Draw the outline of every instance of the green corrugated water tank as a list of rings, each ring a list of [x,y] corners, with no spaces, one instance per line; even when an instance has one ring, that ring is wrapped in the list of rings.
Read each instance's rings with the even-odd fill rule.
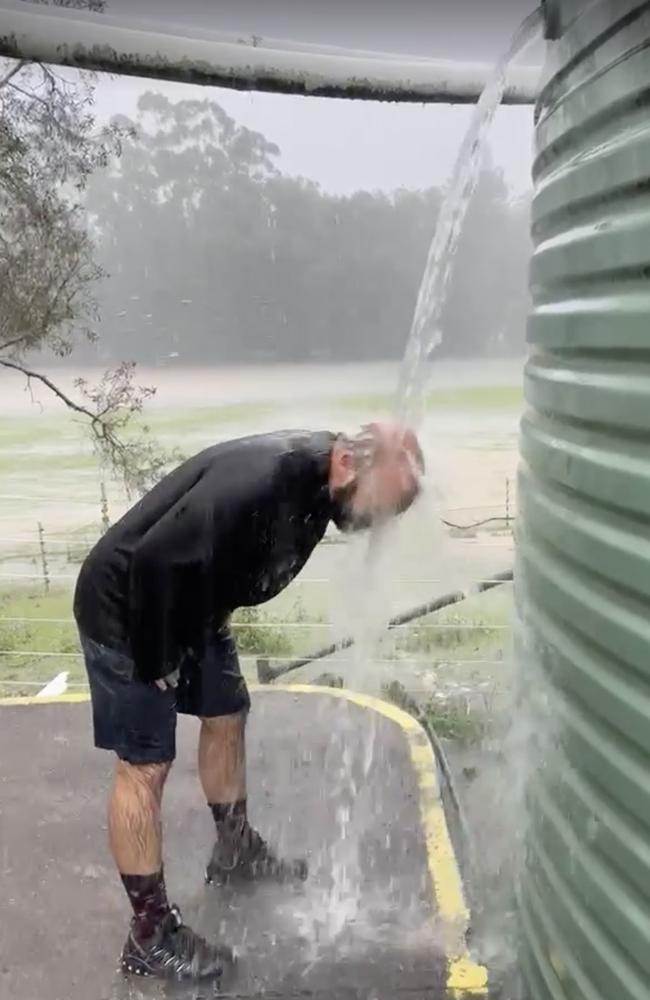
[[[519,890],[522,969],[525,1000],[635,1000],[650,997],[650,3],[630,0],[546,0],[548,58],[536,119],[529,354],[525,378],[526,411],[522,422],[517,587],[522,629],[523,718],[530,731],[526,761],[525,853]]]

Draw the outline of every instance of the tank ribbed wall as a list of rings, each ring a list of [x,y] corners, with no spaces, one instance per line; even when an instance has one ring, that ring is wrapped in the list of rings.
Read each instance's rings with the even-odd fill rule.
[[[521,442],[518,595],[527,633],[521,660],[530,724],[546,730],[547,740],[539,739],[539,759],[528,760],[526,862],[519,893],[526,1000],[639,1000],[650,997],[650,2],[550,0],[560,39],[550,45],[546,77],[537,110],[531,312]],[[545,686],[544,713],[537,698]]]

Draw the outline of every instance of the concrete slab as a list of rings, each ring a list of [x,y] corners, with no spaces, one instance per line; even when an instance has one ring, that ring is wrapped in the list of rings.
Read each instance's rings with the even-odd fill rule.
[[[254,693],[249,730],[249,795],[252,821],[281,851],[310,857],[311,877],[300,890],[263,886],[234,891],[204,886],[203,872],[213,839],[212,819],[202,799],[195,762],[198,724],[189,718],[179,720],[178,759],[168,783],[164,806],[165,859],[170,897],[180,905],[185,920],[207,936],[223,938],[242,953],[235,975],[221,984],[226,996],[365,998],[375,1000],[458,997],[447,955],[449,937],[445,911],[451,903],[434,899],[431,854],[436,848],[422,823],[422,774],[418,775],[408,734],[392,719],[333,694],[269,690]],[[208,990],[128,981],[115,970],[127,928],[128,907],[107,850],[106,803],[112,767],[112,755],[93,749],[89,704],[42,704],[0,707],[0,869],[3,875],[0,908],[0,997],[16,1000],[118,1000],[167,997],[198,998],[216,995]],[[469,963],[456,955],[456,973],[461,982]],[[476,984],[476,969],[469,964],[468,985]]]

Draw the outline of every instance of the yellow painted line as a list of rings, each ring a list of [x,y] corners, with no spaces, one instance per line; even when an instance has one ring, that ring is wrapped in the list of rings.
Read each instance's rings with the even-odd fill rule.
[[[398,725],[406,737],[419,789],[420,809],[430,875],[438,914],[445,925],[445,948],[448,961],[447,976],[447,990],[453,997],[487,996],[487,969],[471,960],[466,943],[469,915],[459,869],[444,811],[438,782],[435,756],[428,737],[417,720],[401,709],[381,699],[345,689],[306,685],[264,685],[250,684],[252,693],[279,691],[291,694],[318,694],[340,699],[377,713]],[[84,703],[89,701],[89,694],[80,692],[48,697],[20,697],[0,699],[0,706]]]
[[[49,704],[82,703],[90,701],[90,695],[86,692],[77,692],[75,693],[64,693],[59,695],[38,697],[39,696],[20,696],[0,698],[0,706],[6,706],[8,707],[21,705],[26,706]]]
[[[487,996],[488,990],[488,977],[486,967],[476,964],[469,956],[453,958],[449,961],[447,972],[447,986],[448,994],[459,999],[478,996]]]
[[[445,944],[448,961],[447,976],[447,990],[453,997],[486,996],[488,991],[487,969],[471,960],[466,943],[469,915],[458,864],[448,828],[437,777],[437,766],[434,753],[427,735],[417,720],[401,709],[381,699],[344,689],[305,685],[267,686],[251,685],[251,691],[267,691],[280,690],[286,693],[307,694],[315,693],[335,697],[375,712],[397,724],[403,732],[407,740],[419,790],[421,820],[425,837],[428,865],[438,913],[446,927]]]

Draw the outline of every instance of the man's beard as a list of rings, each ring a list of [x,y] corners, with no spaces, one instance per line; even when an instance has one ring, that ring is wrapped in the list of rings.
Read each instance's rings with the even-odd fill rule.
[[[339,530],[344,533],[348,533],[369,529],[373,523],[370,514],[360,514],[354,511],[353,502],[356,492],[356,483],[346,487],[342,487],[335,491],[332,497],[332,519]]]

